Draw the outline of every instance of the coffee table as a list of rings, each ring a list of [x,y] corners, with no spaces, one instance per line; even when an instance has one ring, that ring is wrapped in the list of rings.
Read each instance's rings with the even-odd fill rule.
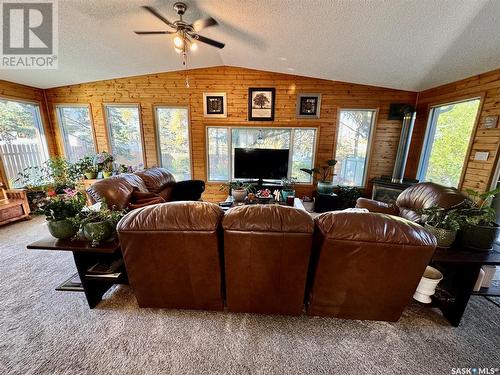
[[[443,299],[433,298],[433,305],[439,308],[450,323],[454,326],[459,325],[471,295],[490,296],[500,297],[500,287],[481,288],[477,293],[473,291],[476,282],[482,265],[492,265],[496,266],[500,265],[500,246],[496,245],[493,250],[486,252],[482,252],[470,251],[456,247],[448,249],[437,248],[431,262],[436,268],[440,268],[446,270],[445,277],[440,285],[444,289],[451,294],[451,298]]]
[[[241,205],[245,205],[246,204],[242,202],[240,203],[235,202],[233,197],[230,195],[226,198],[225,202],[232,202],[232,205],[228,207],[220,207],[223,209],[227,210],[227,209]],[[299,209],[306,211],[300,198],[294,198],[294,203],[293,207]],[[264,204],[280,204],[282,203],[278,203],[273,200],[269,201],[271,202],[265,203],[261,203]],[[254,204],[262,204],[260,203],[251,203]]]
[[[125,268],[123,264],[118,271],[112,274],[102,275],[88,274],[88,269],[98,263],[108,263],[122,257],[120,245],[117,239],[102,243],[95,247],[92,247],[89,241],[77,240],[60,240],[49,236],[28,245],[26,249],[36,250],[72,251],[81,286],[79,287],[73,283],[71,286],[65,286],[66,282],[56,290],[73,291],[84,291],[89,306],[92,310],[102,299],[102,297],[114,284],[128,284],[128,280]],[[75,278],[76,274],[67,280],[68,281]]]

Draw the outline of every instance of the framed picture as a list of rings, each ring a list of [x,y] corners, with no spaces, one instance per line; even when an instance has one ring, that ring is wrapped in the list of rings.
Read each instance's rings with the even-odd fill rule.
[[[227,108],[226,93],[203,93],[203,99],[204,117],[210,117],[223,118],[227,117]]]
[[[274,121],[275,95],[275,88],[249,88],[249,92],[248,96],[249,104],[248,103],[249,108],[248,121]]]
[[[321,94],[315,93],[303,93],[297,95],[296,114],[296,118],[320,118]]]

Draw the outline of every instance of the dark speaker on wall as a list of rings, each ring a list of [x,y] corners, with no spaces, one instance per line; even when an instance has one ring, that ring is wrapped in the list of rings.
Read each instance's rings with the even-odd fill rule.
[[[414,110],[413,106],[410,105],[405,103],[391,103],[390,106],[388,119],[391,120],[402,120],[405,113],[411,112],[415,111]]]

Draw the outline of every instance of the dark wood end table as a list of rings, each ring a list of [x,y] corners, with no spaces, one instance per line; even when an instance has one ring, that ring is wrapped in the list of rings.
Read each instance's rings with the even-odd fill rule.
[[[447,319],[453,326],[458,326],[461,320],[471,295],[492,296],[500,296],[500,287],[481,288],[481,290],[474,292],[473,290],[480,272],[481,266],[486,265],[500,265],[500,246],[496,245],[493,250],[486,252],[482,252],[470,251],[458,248],[453,248],[447,249],[437,248],[433,256],[431,264],[437,268],[446,271],[445,276],[442,282],[442,287],[453,296],[447,300],[433,299],[433,305],[439,307]],[[448,279],[446,274],[450,275]]]
[[[92,247],[89,241],[77,240],[59,240],[49,236],[32,243],[26,247],[30,250],[41,250],[72,251],[75,263],[81,282],[81,289],[85,294],[89,307],[93,308],[102,300],[102,296],[115,284],[128,284],[128,279],[123,265],[118,272],[111,275],[100,275],[88,274],[86,271],[97,263],[104,262],[108,263],[122,257],[120,245],[117,239],[102,243],[95,247]],[[66,290],[78,291],[80,289],[74,287]],[[64,288],[58,288],[58,290],[64,290]]]

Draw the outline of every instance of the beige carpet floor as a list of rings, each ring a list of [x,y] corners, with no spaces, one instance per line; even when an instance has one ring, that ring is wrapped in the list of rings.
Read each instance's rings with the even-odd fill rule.
[[[451,374],[453,368],[500,367],[500,308],[480,297],[472,297],[460,328],[451,327],[437,311],[416,305],[410,307],[398,323],[354,321],[325,318],[269,316],[204,312],[139,309],[129,286],[115,287],[95,310],[89,310],[82,293],[58,292],[53,289],[75,271],[71,253],[26,250],[25,245],[47,232],[42,218],[32,220],[0,228],[0,374],[408,374]]]

